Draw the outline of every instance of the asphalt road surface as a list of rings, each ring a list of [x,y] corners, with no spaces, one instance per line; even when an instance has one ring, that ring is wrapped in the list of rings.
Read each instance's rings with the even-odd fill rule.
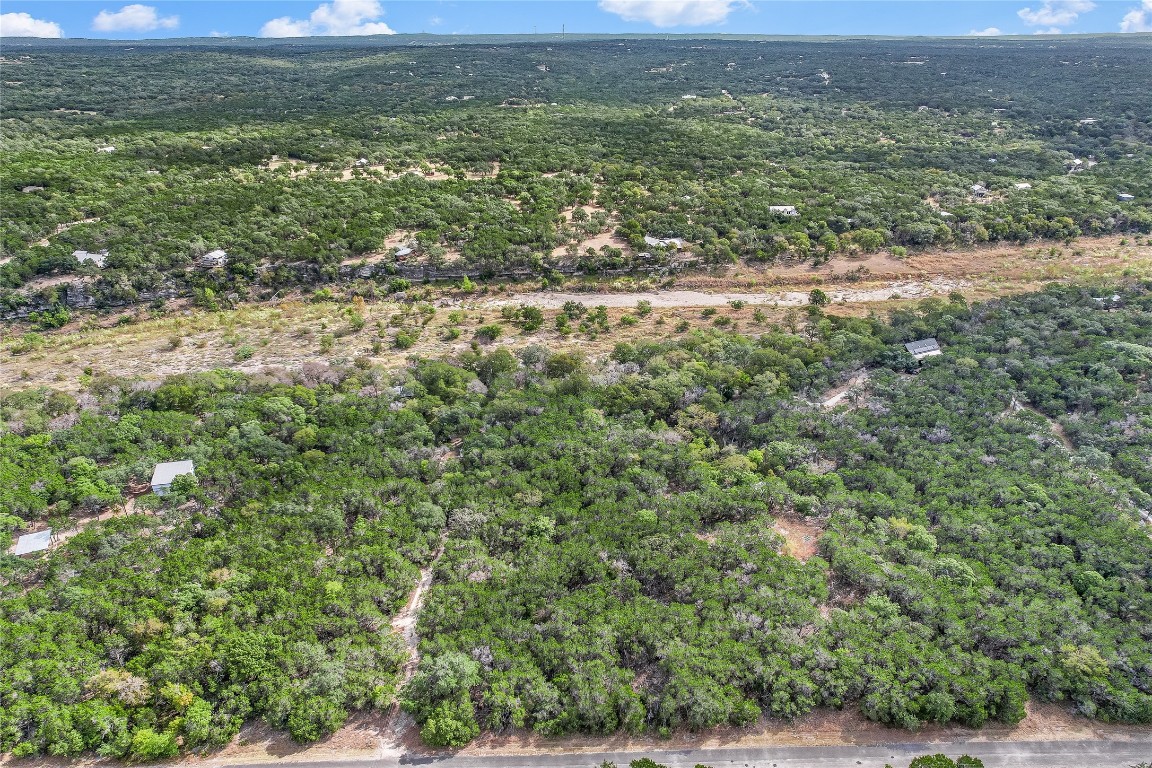
[[[717,748],[713,749],[615,753],[577,753],[528,756],[412,755],[361,760],[311,762],[285,761],[253,763],[229,768],[264,768],[276,764],[286,764],[292,768],[398,768],[402,766],[428,766],[435,768],[597,768],[606,760],[624,768],[631,760],[646,757],[674,768],[691,768],[699,764],[722,768],[883,768],[887,762],[898,768],[906,768],[911,759],[922,754],[943,753],[954,759],[963,753],[980,758],[987,768],[1127,768],[1141,762],[1152,761],[1152,740],[1128,741],[998,742],[970,742],[955,744],[929,744],[907,743],[873,746]]]

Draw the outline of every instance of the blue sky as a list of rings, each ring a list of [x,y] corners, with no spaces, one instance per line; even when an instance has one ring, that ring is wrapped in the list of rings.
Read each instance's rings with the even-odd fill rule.
[[[1152,31],[1152,0],[855,0],[536,0],[502,1],[488,0],[309,0],[227,0],[111,2],[84,0],[4,0],[0,17],[0,36],[27,34],[45,37],[85,37],[127,39],[216,35],[281,37],[332,34],[342,35],[428,32],[446,34],[559,32],[563,26],[568,32],[713,32],[779,34],[853,34],[936,35],[1066,33]]]

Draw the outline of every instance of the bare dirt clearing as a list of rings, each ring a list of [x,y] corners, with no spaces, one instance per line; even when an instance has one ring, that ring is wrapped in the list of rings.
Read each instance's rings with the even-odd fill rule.
[[[583,254],[589,249],[598,251],[605,246],[609,246],[626,250],[630,250],[626,241],[611,231],[607,231],[582,240],[575,244],[577,252]],[[559,257],[565,255],[571,246],[565,245],[555,247],[551,253],[552,257]]]
[[[467,295],[448,285],[430,286],[437,313],[422,327],[409,306],[389,300],[371,301],[360,309],[367,324],[360,331],[349,327],[343,303],[288,300],[214,312],[187,308],[187,302],[174,301],[153,316],[145,308],[104,316],[83,314],[63,329],[42,333],[43,345],[17,355],[25,328],[21,323],[0,328],[0,386],[21,388],[40,385],[76,390],[83,370],[149,379],[225,366],[255,373],[272,366],[297,370],[306,363],[349,363],[357,357],[387,368],[402,367],[410,355],[436,357],[466,350],[478,326],[500,320],[499,309],[506,305],[531,304],[545,309],[546,325],[536,333],[524,333],[508,322],[495,347],[515,348],[539,343],[559,351],[576,351],[593,358],[609,354],[617,342],[636,338],[659,339],[679,337],[678,328],[712,328],[722,319],[727,330],[755,334],[768,323],[788,321],[807,300],[811,288],[820,287],[833,301],[824,310],[831,314],[861,316],[873,311],[904,307],[921,299],[959,292],[969,299],[981,300],[1038,288],[1050,281],[1152,276],[1152,245],[1121,244],[1120,237],[1079,241],[1074,249],[1059,246],[999,247],[964,253],[919,254],[902,261],[880,254],[861,261],[844,259],[816,268],[801,265],[765,267],[738,265],[713,271],[682,274],[658,284],[654,278],[628,277],[610,281],[580,278],[567,281],[564,292],[527,292],[527,283],[491,284]],[[591,339],[579,333],[564,335],[554,330],[553,320],[565,301],[607,306],[613,331]],[[620,317],[633,311],[640,299],[651,302],[655,311],[628,327],[619,326]],[[401,326],[417,336],[411,349],[396,349],[393,340]],[[41,287],[66,280],[65,276],[39,278]],[[464,312],[464,322],[451,323],[448,310]],[[704,317],[703,308],[718,309],[716,317]],[[747,303],[743,310],[728,306],[734,301]],[[450,328],[459,327],[459,338],[450,339]],[[411,233],[395,233],[395,245]],[[857,267],[863,264],[871,271],[862,277]]]
[[[785,553],[801,561],[806,561],[817,553],[818,541],[823,529],[813,521],[803,520],[789,516],[777,516],[773,525],[774,530],[786,540]]]
[[[782,307],[799,307],[809,303],[809,292],[793,291],[766,293],[708,292],[678,290],[622,294],[578,293],[516,294],[504,300],[496,300],[492,304],[529,304],[548,309],[559,309],[568,301],[611,307],[633,307],[643,299],[658,308],[687,307],[710,307],[723,306],[735,301],[751,305],[766,305]],[[886,301],[892,299],[917,299],[943,295],[970,287],[967,281],[941,279],[937,281],[892,283],[883,287],[864,289],[849,288],[826,291],[833,302],[854,303]]]
[[[1037,285],[1047,281],[1096,275],[1118,276],[1128,269],[1139,275],[1152,273],[1152,243],[1139,245],[1126,238],[1110,236],[1077,240],[1070,245],[1049,242],[1026,245],[1000,244],[966,250],[944,250],[915,253],[901,259],[882,253],[856,257],[837,257],[826,264],[814,267],[808,264],[758,266],[741,264],[716,271],[687,274],[677,280],[678,288],[698,290],[737,290],[801,284],[812,285],[867,283],[878,281],[960,279],[991,286],[1005,284]]]

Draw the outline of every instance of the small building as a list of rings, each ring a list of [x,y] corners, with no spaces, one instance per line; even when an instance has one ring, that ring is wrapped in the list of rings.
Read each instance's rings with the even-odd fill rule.
[[[12,554],[20,556],[37,553],[49,549],[52,542],[53,529],[49,528],[39,532],[23,535],[18,538]]]
[[[403,259],[413,254],[415,250],[411,247],[406,246],[402,246],[397,248],[394,256],[398,259]]]
[[[75,250],[72,254],[80,263],[90,262],[101,268],[105,267],[105,261],[108,254],[108,250],[103,250],[96,252],[90,252],[86,250]]]
[[[787,216],[798,216],[800,215],[796,207],[792,205],[771,205],[767,207],[770,213],[781,214]]]
[[[970,187],[972,194],[976,197],[982,198],[986,196],[988,192],[987,188],[980,184],[975,184]]]
[[[684,247],[684,240],[681,238],[657,238],[646,235],[644,239],[645,244],[651,247],[671,247],[678,250]]]
[[[1015,189],[1020,190],[1028,190],[1032,189],[1032,184],[1025,182],[1017,183],[1013,185]]]
[[[904,344],[907,351],[917,360],[921,360],[927,357],[941,355],[942,351],[935,337],[911,342]]]
[[[150,484],[153,493],[159,496],[166,495],[170,490],[171,483],[176,477],[184,475],[194,475],[194,466],[192,460],[181,460],[183,461],[166,462],[156,465]]]
[[[110,145],[108,146],[97,147],[96,151],[102,153],[111,153],[117,150],[115,147]]]
[[[1117,198],[1119,201],[1126,202],[1134,200],[1134,195],[1127,193],[1118,193]]]
[[[1123,299],[1119,294],[1114,294],[1109,297],[1093,297],[1093,300],[1099,307],[1106,308],[1118,307],[1122,303]]]
[[[200,256],[196,263],[198,267],[207,269],[226,266],[229,258],[227,252],[221,249],[217,249]]]

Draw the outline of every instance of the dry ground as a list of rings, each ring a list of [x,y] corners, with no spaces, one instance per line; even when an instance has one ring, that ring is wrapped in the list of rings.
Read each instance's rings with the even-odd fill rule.
[[[254,372],[269,366],[298,367],[307,361],[349,362],[358,356],[388,369],[403,366],[410,355],[437,356],[464,351],[478,326],[498,321],[501,305],[527,303],[545,308],[546,326],[529,335],[504,322],[505,334],[492,346],[518,348],[535,342],[557,350],[576,350],[593,358],[608,354],[617,342],[631,338],[667,338],[679,336],[677,326],[712,327],[717,318],[703,316],[702,309],[709,306],[731,323],[727,328],[752,333],[765,326],[752,319],[758,309],[767,323],[792,321],[811,288],[820,286],[833,300],[828,313],[854,315],[904,306],[915,300],[957,291],[974,300],[1036,289],[1050,281],[1152,276],[1152,245],[1125,243],[1114,237],[1078,241],[1073,245],[1000,246],[976,250],[916,254],[902,260],[883,254],[860,259],[839,259],[820,267],[738,265],[710,272],[688,273],[664,282],[637,277],[614,280],[571,279],[556,292],[529,292],[529,283],[492,285],[468,295],[446,285],[431,288],[436,314],[422,330],[417,313],[402,317],[407,307],[389,300],[372,301],[360,308],[367,325],[356,333],[342,313],[347,304],[313,304],[298,300],[248,304],[232,310],[210,312],[189,307],[185,301],[171,302],[158,317],[144,307],[105,315],[80,314],[65,328],[43,333],[43,347],[13,355],[27,327],[17,323],[0,327],[0,387],[48,386],[76,390],[83,370],[150,379],[225,366]],[[578,332],[564,337],[554,330],[554,320],[564,300],[607,305],[614,329],[591,341]],[[630,328],[616,325],[643,298],[656,308]],[[406,351],[394,348],[393,337],[400,326],[421,331],[415,345]],[[465,312],[459,339],[446,340],[449,311]],[[749,304],[739,310],[725,306],[735,298]]]
[[[777,515],[773,525],[774,530],[785,539],[785,553],[801,561],[806,561],[817,553],[819,538],[823,531],[819,525],[812,521],[790,516]]]
[[[815,711],[792,722],[766,717],[750,727],[725,726],[699,731],[678,731],[663,739],[653,735],[575,736],[545,738],[521,729],[499,734],[485,734],[456,754],[486,756],[619,751],[645,751],[712,748],[781,746],[877,745],[912,739],[933,743],[1008,741],[1074,741],[1094,739],[1132,740],[1152,738],[1152,726],[1129,726],[1101,723],[1079,716],[1064,705],[1028,702],[1026,719],[1015,725],[991,724],[979,729],[956,726],[928,726],[915,733],[891,728],[865,719],[856,709]],[[317,744],[302,746],[262,724],[249,725],[230,745],[208,757],[183,759],[182,765],[222,765],[284,759],[293,761],[366,759],[407,753],[414,760],[438,754],[421,745],[413,727],[397,730],[387,713],[354,716],[341,730]]]

